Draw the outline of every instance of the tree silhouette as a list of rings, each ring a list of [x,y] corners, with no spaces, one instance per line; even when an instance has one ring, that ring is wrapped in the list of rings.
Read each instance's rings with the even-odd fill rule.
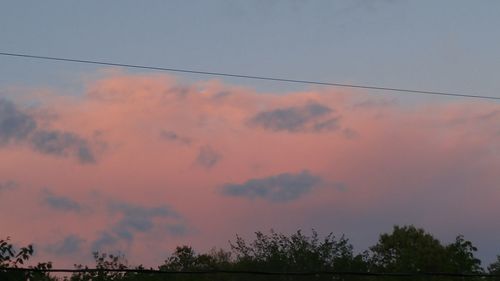
[[[32,256],[34,252],[33,244],[28,245],[17,250],[15,246],[10,242],[10,238],[8,237],[5,239],[0,239],[0,280],[5,281],[16,281],[33,280],[48,281],[55,280],[55,278],[51,277],[47,274],[39,272],[16,272],[1,270],[7,268],[17,268],[21,265],[24,265]],[[40,263],[36,266],[30,268],[39,269],[48,269],[52,267],[52,263],[49,262],[45,263]]]
[[[178,247],[158,268],[163,271],[187,271],[191,272],[223,270],[227,271],[308,272],[324,271],[351,272],[417,273],[424,272],[483,273],[480,260],[474,256],[477,249],[472,242],[465,239],[463,235],[458,235],[453,243],[445,245],[422,229],[410,226],[394,226],[392,232],[381,234],[376,244],[360,254],[354,253],[354,247],[344,235],[337,239],[332,233],[322,238],[313,229],[310,235],[306,235],[300,230],[289,235],[278,233],[272,230],[267,234],[257,231],[253,240],[248,241],[237,235],[234,241],[229,242],[230,250],[214,249],[206,253],[198,253],[188,245]],[[0,240],[0,281],[19,281],[23,280],[40,281],[156,281],[164,280],[177,281],[207,281],[211,280],[228,281],[246,281],[275,280],[298,281],[312,280],[379,281],[386,280],[395,281],[401,279],[394,277],[378,277],[335,275],[300,276],[233,274],[154,274],[150,272],[111,272],[105,270],[146,269],[142,266],[130,267],[125,256],[94,252],[93,255],[97,271],[77,272],[65,277],[56,277],[42,272],[53,267],[51,262],[39,263],[33,267],[28,267],[39,271],[9,271],[8,268],[18,268],[25,265],[34,253],[33,245],[17,248],[7,239]],[[500,255],[488,268],[490,274],[500,274]],[[450,277],[432,277],[432,281],[449,281],[457,279]],[[80,264],[74,267],[83,270],[89,268]],[[404,279],[423,281],[422,277]],[[481,280],[477,278],[467,280]]]

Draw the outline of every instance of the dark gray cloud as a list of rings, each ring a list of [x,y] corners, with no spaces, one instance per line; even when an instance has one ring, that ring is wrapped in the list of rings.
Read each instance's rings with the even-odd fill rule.
[[[68,211],[81,212],[82,210],[82,206],[77,202],[69,198],[63,196],[59,196],[54,194],[50,191],[48,190],[44,190],[43,193],[42,198],[43,202],[53,209],[61,211]]]
[[[268,111],[264,111],[257,114],[250,119],[249,125],[258,126],[268,130],[275,131],[302,132],[316,132],[337,130],[339,127],[339,116],[332,116],[334,110],[326,106],[316,103],[311,103],[303,106],[280,108]]]
[[[170,141],[176,142],[184,144],[190,144],[191,142],[192,141],[188,138],[180,135],[173,131],[164,130],[160,132],[160,136],[164,139]]]
[[[149,207],[145,207],[131,204],[123,202],[111,202],[109,205],[109,210],[112,212],[119,212],[127,216],[155,217],[172,217],[177,218],[181,216],[176,212],[167,206]]]
[[[95,163],[95,158],[89,141],[82,137],[70,132],[55,130],[49,130],[39,129],[36,120],[31,116],[18,109],[15,104],[7,100],[0,99],[0,145],[4,145],[15,142],[29,144],[35,150],[41,153],[62,157],[67,157],[71,156],[75,157],[82,163]]]
[[[47,249],[49,252],[54,253],[58,255],[71,255],[76,254],[80,252],[83,244],[85,242],[83,239],[76,235],[68,235],[61,241],[52,245],[49,245]]]
[[[60,131],[52,131],[40,130],[35,132],[31,140],[34,149],[42,153],[66,157],[70,155],[73,155],[77,157],[81,163],[94,163],[95,159],[89,144],[87,140],[73,133]]]
[[[92,252],[98,251],[102,251],[104,248],[115,245],[118,241],[120,239],[111,234],[107,232],[101,232],[98,238],[92,243],[91,248]]]
[[[11,102],[7,100],[0,99],[0,145],[4,145],[9,143],[18,141],[22,141],[29,137],[32,132],[36,129],[37,125],[35,120],[30,116],[22,112]]]
[[[124,217],[113,229],[114,234],[116,234],[119,238],[124,239],[129,241],[133,240],[134,234],[136,232],[148,232],[153,228],[154,224],[151,218],[142,217],[134,216],[129,217]]]
[[[222,189],[223,194],[230,196],[250,198],[260,198],[275,202],[282,202],[291,201],[299,198],[310,192],[317,185],[322,182],[321,178],[310,173],[310,172],[306,170],[296,174],[290,173],[285,173],[263,178],[251,179],[241,184],[236,184],[232,183],[224,185]]]
[[[200,148],[198,156],[196,160],[198,164],[206,168],[210,168],[216,165],[220,160],[222,156],[210,146],[204,146]]]
[[[18,184],[16,182],[12,181],[2,181],[4,182],[0,182],[0,191],[7,190],[12,190],[18,187]]]
[[[174,223],[166,222],[166,229],[172,228],[174,234],[178,231],[177,226],[180,225],[181,217],[177,212],[166,206],[150,207],[144,207],[121,202],[112,202],[109,207],[110,212],[114,213],[118,213],[121,215],[121,219],[112,228],[112,234],[115,238],[130,241],[134,239],[134,233],[139,232],[147,232],[153,229],[155,225],[154,220],[158,218],[163,219],[169,219],[174,221]]]
[[[320,121],[313,124],[313,130],[316,131],[330,131],[339,129],[339,123],[340,117],[333,117],[335,118],[328,119],[324,121]]]
[[[159,233],[164,236],[166,233],[175,236],[182,236],[189,233],[189,228],[184,218],[177,212],[167,205],[147,206],[143,206],[122,201],[112,200],[106,200],[104,197],[100,202],[105,204],[104,206],[106,213],[116,220],[100,232],[98,237],[90,243],[91,251],[114,251],[130,245],[138,234],[155,235]],[[94,197],[103,197],[98,192]]]

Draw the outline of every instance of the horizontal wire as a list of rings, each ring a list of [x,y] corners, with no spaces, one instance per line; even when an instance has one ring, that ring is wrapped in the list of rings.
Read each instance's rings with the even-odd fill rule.
[[[225,77],[240,78],[258,80],[293,83],[317,85],[350,88],[367,89],[374,90],[411,93],[412,94],[420,94],[459,97],[495,100],[500,100],[500,97],[481,95],[477,95],[462,93],[445,92],[422,90],[399,88],[375,86],[356,84],[349,84],[330,82],[325,82],[309,80],[303,80],[283,78],[274,77],[258,76],[240,74],[204,71],[185,69],[141,65],[109,62],[57,57],[41,56],[28,54],[0,52],[0,55],[5,56],[58,61],[67,62],[90,64],[109,66],[115,66],[140,69],[195,74]]]
[[[124,273],[157,274],[180,275],[196,275],[219,274],[250,275],[284,276],[315,276],[319,275],[342,276],[357,276],[390,277],[431,277],[435,276],[446,277],[470,277],[499,278],[500,274],[474,273],[431,272],[409,272],[411,273],[399,272],[394,273],[386,272],[366,272],[344,271],[316,271],[294,272],[262,271],[236,270],[212,270],[190,271],[174,271],[164,270],[142,269],[110,269],[96,268],[74,269],[49,269],[27,268],[0,268],[0,272],[27,272],[50,273],[103,273],[107,272]]]

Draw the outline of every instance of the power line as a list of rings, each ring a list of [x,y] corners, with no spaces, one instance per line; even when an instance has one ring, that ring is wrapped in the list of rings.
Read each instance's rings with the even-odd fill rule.
[[[500,100],[500,97],[470,94],[466,93],[459,93],[434,91],[411,89],[375,86],[356,84],[349,84],[330,82],[325,82],[309,80],[303,80],[283,78],[276,77],[258,76],[239,74],[185,69],[152,66],[131,64],[108,62],[104,61],[88,60],[69,58],[42,56],[28,54],[16,53],[0,52],[2,56],[18,57],[36,59],[57,61],[79,63],[99,65],[110,66],[115,66],[139,69],[184,73],[215,76],[226,77],[239,78],[270,81],[291,83],[317,85],[351,88],[386,91],[399,92],[404,92],[414,94],[419,94],[445,96],[472,98],[495,100]]]
[[[104,273],[108,272],[121,273],[158,274],[171,275],[206,275],[215,274],[250,275],[283,276],[350,276],[395,277],[444,277],[467,278],[481,277],[488,278],[499,278],[500,274],[474,273],[433,272],[397,272],[393,273],[387,272],[367,272],[345,271],[309,271],[297,272],[263,271],[241,270],[212,270],[190,271],[175,271],[165,270],[143,269],[116,269],[94,268],[70,269],[50,269],[28,268],[0,268],[0,272],[26,272],[49,273]]]

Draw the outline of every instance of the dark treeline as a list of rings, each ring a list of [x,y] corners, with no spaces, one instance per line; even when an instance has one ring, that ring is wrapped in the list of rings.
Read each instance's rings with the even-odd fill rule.
[[[482,267],[481,262],[475,255],[477,248],[460,234],[451,244],[444,244],[422,229],[411,226],[395,226],[391,233],[381,234],[376,244],[363,252],[355,254],[353,246],[345,236],[337,238],[331,234],[322,238],[313,230],[310,236],[298,231],[290,236],[272,231],[268,234],[257,232],[253,241],[247,241],[238,236],[230,243],[230,250],[215,249],[205,253],[196,253],[191,246],[180,246],[160,265],[156,269],[167,271],[210,271],[214,270],[292,272],[328,271],[347,272],[399,273],[440,272],[473,274],[478,273],[500,274],[500,255],[497,261],[486,267]],[[77,272],[65,277],[57,277],[52,274],[35,271],[31,272],[12,272],[4,269],[23,267],[33,254],[33,247],[29,245],[16,250],[8,239],[0,240],[0,281],[30,280],[53,281],[59,280],[76,281],[100,281],[113,280],[120,281],[149,280],[153,281],[160,280],[186,281],[191,280],[301,280],[409,280],[456,280],[462,278],[446,277],[402,277],[342,276],[321,275],[313,276],[269,276],[236,274],[180,275],[166,275],[146,273],[122,272]],[[94,252],[95,265],[88,268],[107,269],[144,269],[143,266],[130,266],[124,256]],[[43,262],[31,268],[44,270],[52,268],[52,262]],[[84,265],[75,265],[75,269],[86,269]],[[483,280],[479,276],[468,280]],[[487,280],[500,280],[495,277]]]

